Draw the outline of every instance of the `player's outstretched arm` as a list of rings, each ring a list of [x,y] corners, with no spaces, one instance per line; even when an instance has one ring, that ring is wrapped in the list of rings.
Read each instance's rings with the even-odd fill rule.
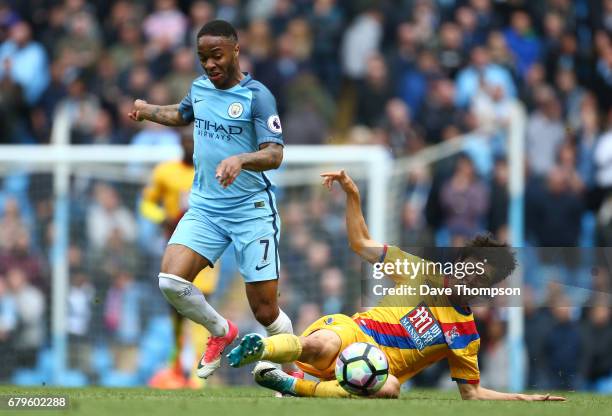
[[[346,224],[350,248],[368,262],[373,263],[379,261],[382,251],[383,245],[371,239],[362,211],[359,189],[350,176],[343,170],[336,172],[327,172],[320,174],[323,178],[323,185],[331,190],[331,187],[334,181],[338,182],[347,196],[346,217]]]
[[[549,394],[534,394],[504,393],[482,387],[480,384],[463,384],[457,383],[462,399],[467,400],[495,400],[518,401],[566,401],[565,397],[553,396]]]
[[[273,169],[277,169],[281,165],[283,157],[283,146],[279,144],[270,142],[262,144],[259,150],[255,152],[241,154],[232,156],[225,159],[217,166],[216,173],[216,178],[225,189],[233,183],[243,169],[257,172],[261,172]]]
[[[143,100],[137,99],[134,103],[132,111],[128,115],[133,121],[139,121],[148,120],[160,124],[168,126],[184,126],[189,124],[190,122],[183,119],[179,111],[179,104],[168,105],[164,106],[149,104]]]

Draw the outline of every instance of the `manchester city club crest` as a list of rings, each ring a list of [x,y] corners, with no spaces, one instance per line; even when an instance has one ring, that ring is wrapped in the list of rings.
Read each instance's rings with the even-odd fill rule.
[[[228,115],[232,118],[237,118],[241,116],[243,112],[243,108],[242,104],[238,102],[234,102],[229,106],[228,111]]]

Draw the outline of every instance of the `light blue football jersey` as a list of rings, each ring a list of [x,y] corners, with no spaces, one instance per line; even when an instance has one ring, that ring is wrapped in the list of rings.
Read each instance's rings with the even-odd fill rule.
[[[240,83],[229,89],[217,89],[205,75],[194,80],[189,92],[179,105],[179,111],[184,120],[194,122],[194,159],[195,175],[189,202],[191,208],[200,209],[212,215],[219,215],[239,221],[271,214],[275,211],[273,196],[270,190],[273,186],[264,173],[243,170],[232,184],[224,190],[215,176],[216,169],[221,161],[233,155],[260,150],[259,145],[271,142],[283,145],[282,130],[274,97],[264,85],[246,74]]]

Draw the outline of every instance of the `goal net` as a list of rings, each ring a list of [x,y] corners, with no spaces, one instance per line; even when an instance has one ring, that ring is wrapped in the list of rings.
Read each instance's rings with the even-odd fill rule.
[[[142,216],[139,209],[143,188],[150,179],[152,169],[159,162],[180,157],[180,149],[107,146],[68,146],[56,145],[4,147],[0,153],[0,220],[3,236],[0,249],[3,256],[0,299],[9,291],[16,302],[15,317],[28,319],[7,323],[8,342],[2,344],[5,361],[3,380],[19,384],[50,383],[69,386],[96,384],[111,386],[144,385],[158,371],[168,364],[173,348],[170,308],[157,287],[157,276],[166,242],[162,229]],[[345,168],[354,178],[362,191],[364,211],[374,237],[385,239],[384,201],[388,199],[383,175],[391,166],[390,158],[381,147],[296,147],[286,148],[283,167],[269,176],[277,184],[276,194],[282,225],[280,237],[281,276],[279,301],[282,309],[292,318],[296,331],[302,330],[316,318],[329,313],[353,313],[360,305],[360,284],[361,263],[348,247],[344,216],[344,196],[336,187],[330,192],[321,186],[320,172]],[[220,261],[215,291],[207,297],[220,312],[237,322],[242,332],[263,331],[252,316],[234,257],[234,251],[231,245]],[[249,372],[221,369],[217,379],[234,384],[250,383]],[[189,340],[190,332],[188,327],[184,332],[182,361],[186,373],[197,358]]]

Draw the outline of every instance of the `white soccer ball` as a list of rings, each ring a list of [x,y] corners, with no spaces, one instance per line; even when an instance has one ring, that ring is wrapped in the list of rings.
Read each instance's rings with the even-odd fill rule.
[[[352,394],[367,396],[375,393],[380,390],[386,381],[388,376],[388,362],[386,356],[377,346],[367,343],[353,343],[343,350],[337,358],[335,370],[336,377],[340,385],[347,391]]]

